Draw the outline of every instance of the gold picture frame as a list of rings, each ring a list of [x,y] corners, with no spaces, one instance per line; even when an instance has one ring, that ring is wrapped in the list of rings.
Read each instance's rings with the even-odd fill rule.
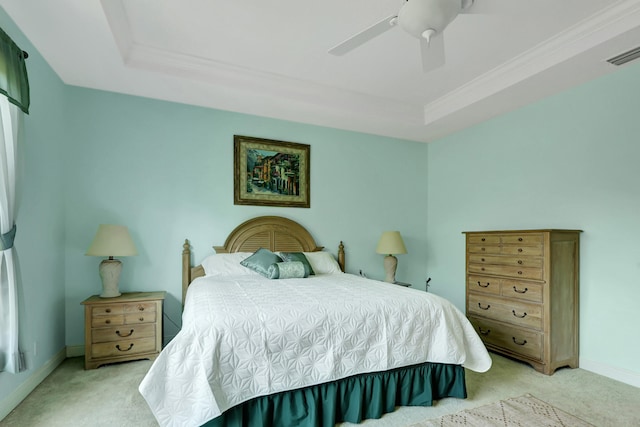
[[[246,136],[234,135],[234,205],[245,205],[293,207],[310,208],[310,146],[305,144],[265,139]]]

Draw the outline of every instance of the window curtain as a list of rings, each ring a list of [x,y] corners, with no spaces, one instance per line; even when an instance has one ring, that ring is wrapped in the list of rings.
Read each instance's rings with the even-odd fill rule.
[[[0,94],[0,155],[0,371],[16,373],[26,369],[24,354],[19,350],[18,299],[14,241],[16,230],[15,220],[16,212],[16,175],[18,132],[23,113],[28,113],[29,103],[29,88],[24,60],[27,55],[0,29]]]

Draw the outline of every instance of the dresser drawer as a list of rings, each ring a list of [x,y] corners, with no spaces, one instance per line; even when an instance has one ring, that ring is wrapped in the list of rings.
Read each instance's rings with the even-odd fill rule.
[[[497,245],[501,243],[500,235],[494,234],[477,234],[473,235],[468,235],[468,243],[471,245],[486,245],[490,244],[493,245]]]
[[[100,358],[118,356],[132,356],[138,354],[152,352],[156,352],[156,341],[155,337],[147,337],[149,338],[144,338],[124,340],[114,342],[98,343],[91,345],[91,358]]]
[[[544,252],[543,246],[510,246],[506,245],[501,247],[501,254],[506,255],[531,256],[542,256]]]
[[[525,233],[521,234],[509,234],[501,235],[501,243],[507,245],[505,244],[528,245],[542,245],[544,240],[543,235],[541,234],[532,234]]]
[[[511,299],[517,299],[539,303],[543,303],[543,296],[544,284],[540,282],[526,281],[522,281],[504,278],[500,278],[488,276],[470,275],[467,280],[467,290],[478,294],[487,295],[497,295]]]
[[[543,259],[539,257],[521,256],[498,256],[492,255],[470,254],[469,257],[469,262],[476,264],[517,266],[526,267],[541,268],[543,265]]]
[[[501,252],[501,247],[498,245],[469,245],[467,249],[469,253],[484,254],[500,254]]]
[[[484,294],[500,295],[500,279],[493,277],[488,277],[469,275],[467,282],[467,287],[469,291],[476,292]]]
[[[535,328],[533,329],[542,330],[542,318],[543,314],[541,305],[537,304],[484,295],[469,294],[467,312],[480,316],[522,327]]]
[[[543,271],[541,268],[509,266],[503,265],[495,265],[475,264],[469,263],[468,270],[471,273],[487,274],[494,275],[522,278],[538,280],[542,280],[543,276]]]
[[[542,283],[520,281],[507,279],[500,279],[500,295],[509,298],[515,298],[539,303],[543,303],[543,290],[544,284]]]
[[[117,326],[105,328],[94,328],[91,334],[93,343],[109,342],[129,339],[151,337],[155,337],[156,325],[150,323],[145,324],[131,326],[127,325]]]
[[[503,324],[493,321],[472,316],[468,318],[484,343],[530,358],[537,360],[542,360],[542,334],[538,332]]]

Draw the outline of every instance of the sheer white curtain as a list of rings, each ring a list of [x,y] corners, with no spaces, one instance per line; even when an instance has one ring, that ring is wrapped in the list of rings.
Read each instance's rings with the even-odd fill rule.
[[[9,102],[6,96],[0,94],[0,235],[0,371],[15,373],[25,369],[24,355],[20,352],[18,344],[18,306],[16,273],[14,255],[13,240],[15,233],[17,145],[19,124],[23,113],[17,106]]]

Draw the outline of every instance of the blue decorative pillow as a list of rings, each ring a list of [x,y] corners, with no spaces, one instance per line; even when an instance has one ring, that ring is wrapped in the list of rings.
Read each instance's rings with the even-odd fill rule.
[[[305,255],[301,252],[281,252],[280,254],[284,261],[289,262],[297,261],[302,263],[305,269],[305,276],[303,277],[307,277],[310,275],[315,275],[314,271]]]
[[[269,268],[272,264],[284,261],[276,254],[267,249],[261,248],[254,253],[250,256],[240,262],[240,264],[270,279],[269,272]]]
[[[305,268],[302,262],[296,261],[292,261],[288,262],[283,262],[275,263],[269,266],[268,273],[268,277],[272,279],[304,278],[307,277]]]

